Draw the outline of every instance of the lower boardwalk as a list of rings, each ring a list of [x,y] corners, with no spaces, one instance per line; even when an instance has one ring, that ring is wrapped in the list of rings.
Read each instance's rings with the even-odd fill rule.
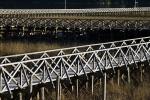
[[[130,83],[130,69],[141,68],[138,63],[147,62],[149,65],[150,55],[150,37],[142,37],[144,38],[139,38],[112,42],[96,44],[81,46],[54,50],[44,51],[32,53],[22,54],[7,56],[0,57],[0,93],[2,94],[9,93],[13,99],[13,94],[17,91],[19,95],[19,99],[22,100],[23,96],[22,92],[27,90],[29,94],[36,92],[32,90],[39,84],[41,88],[40,97],[37,91],[37,98],[41,98],[41,100],[45,100],[44,91],[45,91],[44,86],[47,85],[52,88],[56,88],[57,92],[57,100],[61,100],[61,87],[62,89],[61,81],[65,81],[73,87],[70,89],[74,90],[73,83],[76,87],[76,94],[77,100],[79,95],[79,80],[91,80],[91,90],[93,95],[94,87],[93,89],[94,81],[94,77],[97,76],[101,79],[103,79],[104,86],[103,87],[103,99],[106,100],[106,82],[107,76],[115,75],[117,72],[118,76],[118,85],[119,83],[119,70],[123,68],[126,70],[128,83]],[[31,99],[33,98],[28,98]]]

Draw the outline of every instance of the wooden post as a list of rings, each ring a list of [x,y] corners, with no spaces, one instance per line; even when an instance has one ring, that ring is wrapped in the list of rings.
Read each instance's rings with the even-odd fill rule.
[[[10,95],[10,99],[13,99],[14,98],[12,92]]]
[[[71,88],[72,94],[74,91],[74,86],[72,84]]]
[[[128,81],[129,85],[131,80],[130,79],[130,69],[131,68],[127,67],[128,79]]]
[[[2,69],[0,67],[0,91],[2,91]],[[2,100],[2,94],[0,94],[0,100]]]
[[[32,95],[30,94],[29,100],[32,100]]]
[[[86,90],[88,90],[88,86],[89,84],[87,79],[85,86],[86,84]]]
[[[58,33],[57,35],[58,31],[58,26],[56,26],[55,31],[55,38],[58,38]],[[57,23],[57,20],[56,21]]]
[[[120,70],[118,68],[117,73],[118,71],[117,76],[117,83],[119,87],[120,84]]]
[[[19,100],[23,100],[22,96],[22,92],[19,92]]]
[[[79,79],[77,77],[76,82],[76,99],[79,99]]]
[[[40,95],[38,90],[37,95],[37,100],[40,100]]]
[[[99,80],[100,88],[102,85],[102,78],[100,78]]]
[[[33,34],[36,35],[36,27],[34,27],[34,31]]]
[[[111,85],[114,85],[114,78],[112,76],[110,80]]]
[[[59,92],[59,100],[61,100],[61,95],[62,95],[61,93],[63,92],[61,92],[62,90],[61,89],[62,89],[61,82],[60,82],[60,84],[59,84],[59,90],[61,91]],[[61,80],[60,80],[61,81]]]
[[[23,25],[23,35],[22,33],[23,37],[25,33],[25,27]]]
[[[101,95],[102,82],[102,78],[100,78],[99,81],[99,91]]]
[[[56,92],[57,90],[56,95],[56,100],[60,100],[60,96],[59,98],[60,94],[59,91],[60,93],[60,79],[61,78],[57,77],[57,88]]]
[[[93,96],[94,92],[94,75],[92,75],[92,79],[91,83],[92,87],[91,85],[92,96]]]
[[[2,32],[0,32],[0,38],[2,38]],[[0,26],[0,31],[2,31],[2,26]]]
[[[40,89],[41,93],[41,100],[45,100],[45,95],[44,94],[45,90],[44,87],[41,87],[41,91]]]
[[[143,66],[141,64],[140,69],[140,81],[143,82]]]
[[[31,77],[30,80],[30,89],[29,96],[29,100],[32,100],[32,94],[33,88],[32,83],[33,79],[32,78],[34,77]]]
[[[107,82],[106,84],[107,79],[106,81],[107,77],[107,75],[105,71],[104,76],[104,83],[103,96],[103,100],[106,100],[106,86]]]
[[[0,68],[0,91],[2,91],[2,70]],[[0,100],[2,100],[2,96],[1,98],[2,95],[0,93]]]

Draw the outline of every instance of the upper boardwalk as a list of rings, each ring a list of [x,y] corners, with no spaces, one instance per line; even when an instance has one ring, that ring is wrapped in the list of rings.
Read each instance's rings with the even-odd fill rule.
[[[99,8],[83,9],[0,9],[0,13],[1,17],[5,16],[6,17],[16,17],[20,18],[19,17],[39,18],[56,17],[62,17],[60,16],[65,17],[63,16],[69,17],[70,15],[70,17],[74,16],[87,17],[91,17],[89,18],[100,16],[98,17],[103,16],[111,16],[111,15],[115,17],[114,15],[119,16],[125,16],[125,15],[129,17],[134,17],[138,15],[139,17],[142,16],[149,16],[150,8],[148,7],[143,7],[139,8]],[[26,16],[23,16],[24,15]]]
[[[16,31],[22,33],[27,33],[29,34],[35,32],[47,33],[53,31],[62,30],[62,32],[64,28],[68,30],[73,30],[78,29],[82,30],[83,29],[130,29],[150,29],[150,8],[148,7],[142,7],[138,8],[110,8],[80,9],[0,9],[0,30],[2,31],[11,30]]]
[[[13,90],[24,89],[29,86],[31,91],[32,91],[32,87],[36,85],[41,84],[50,83],[54,88],[55,86],[54,82],[58,79],[65,80],[63,79],[67,79],[71,82],[71,78],[74,77],[79,77],[83,75],[84,75],[88,78],[87,74],[91,73],[95,73],[102,74],[106,72],[111,73],[116,73],[115,70],[117,68],[131,68],[135,67],[129,65],[135,64],[137,68],[138,66],[137,62],[138,63],[147,61],[149,64],[150,56],[150,37],[142,37],[144,38],[139,38],[119,41],[104,43],[87,45],[83,46],[73,47],[68,48],[60,49],[45,51],[30,53],[22,54],[7,56],[0,57],[0,93],[3,93],[7,91],[11,94]]]

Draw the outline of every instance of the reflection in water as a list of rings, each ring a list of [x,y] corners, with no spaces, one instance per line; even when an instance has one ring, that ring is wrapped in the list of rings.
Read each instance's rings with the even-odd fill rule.
[[[119,40],[127,39],[132,38],[142,37],[149,36],[149,34],[150,30],[137,30],[133,29],[127,30],[121,30],[117,29],[113,30],[114,29],[108,30],[108,29],[106,30],[98,30],[90,32],[89,32],[86,34],[81,35],[76,37],[75,36],[71,34],[65,37],[60,37],[53,39],[48,38],[44,37],[26,38],[22,38],[18,37],[10,40],[10,38],[4,39],[0,39],[0,56],[15,54],[25,53],[32,52],[42,51],[61,48],[68,47],[70,47],[80,45],[90,44],[97,43],[112,41]]]
[[[61,48],[67,47],[74,46],[78,45],[80,43],[74,43],[76,42],[72,43],[65,43],[61,42],[63,43],[58,42],[56,43],[55,41],[55,43],[44,41],[39,41],[35,42],[31,41],[25,41],[9,40],[5,41],[7,40],[0,40],[0,56],[15,54],[25,53],[30,52],[34,52],[46,50]]]
[[[73,42],[65,41],[54,42],[42,41],[36,41],[38,42],[32,41],[28,41],[24,40],[26,41],[14,40],[0,40],[0,56],[8,55],[17,54],[25,53],[34,52],[43,51],[47,50],[56,49],[68,47],[80,45],[88,44],[88,41],[87,43],[81,42],[71,41]]]

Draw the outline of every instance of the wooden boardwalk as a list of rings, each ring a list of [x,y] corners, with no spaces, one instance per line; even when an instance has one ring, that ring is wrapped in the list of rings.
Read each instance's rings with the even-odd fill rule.
[[[49,34],[56,34],[60,31],[61,32],[71,32],[78,31],[83,32],[81,31],[92,29],[90,30],[99,29],[103,29],[101,30],[110,29],[117,29],[124,30],[128,29],[141,30],[149,30],[150,28],[150,8],[148,7],[140,7],[138,8],[105,8],[85,9],[0,9],[0,34],[3,36],[7,35],[14,36],[24,36],[42,34],[40,35]]]
[[[38,52],[22,54],[6,56],[0,57],[0,93],[2,94],[8,92],[11,94],[14,93],[11,91],[16,90],[25,89],[30,86],[30,92],[32,92],[32,87],[39,84],[51,84],[54,88],[57,87],[54,82],[56,81],[63,80],[67,79],[70,83],[71,84],[72,83],[71,79],[75,77],[79,77],[84,75],[88,78],[87,74],[92,73],[97,73],[101,74],[105,76],[106,72],[109,74],[109,73],[116,73],[115,68],[125,67],[127,71],[128,70],[130,69],[129,65],[135,64],[137,68],[138,67],[138,63],[147,61],[149,64],[150,56],[150,37],[142,37],[144,38],[140,38],[118,41],[117,41],[106,43],[94,44],[82,46],[66,48],[62,49],[51,50]],[[111,72],[106,71],[111,70]]]

